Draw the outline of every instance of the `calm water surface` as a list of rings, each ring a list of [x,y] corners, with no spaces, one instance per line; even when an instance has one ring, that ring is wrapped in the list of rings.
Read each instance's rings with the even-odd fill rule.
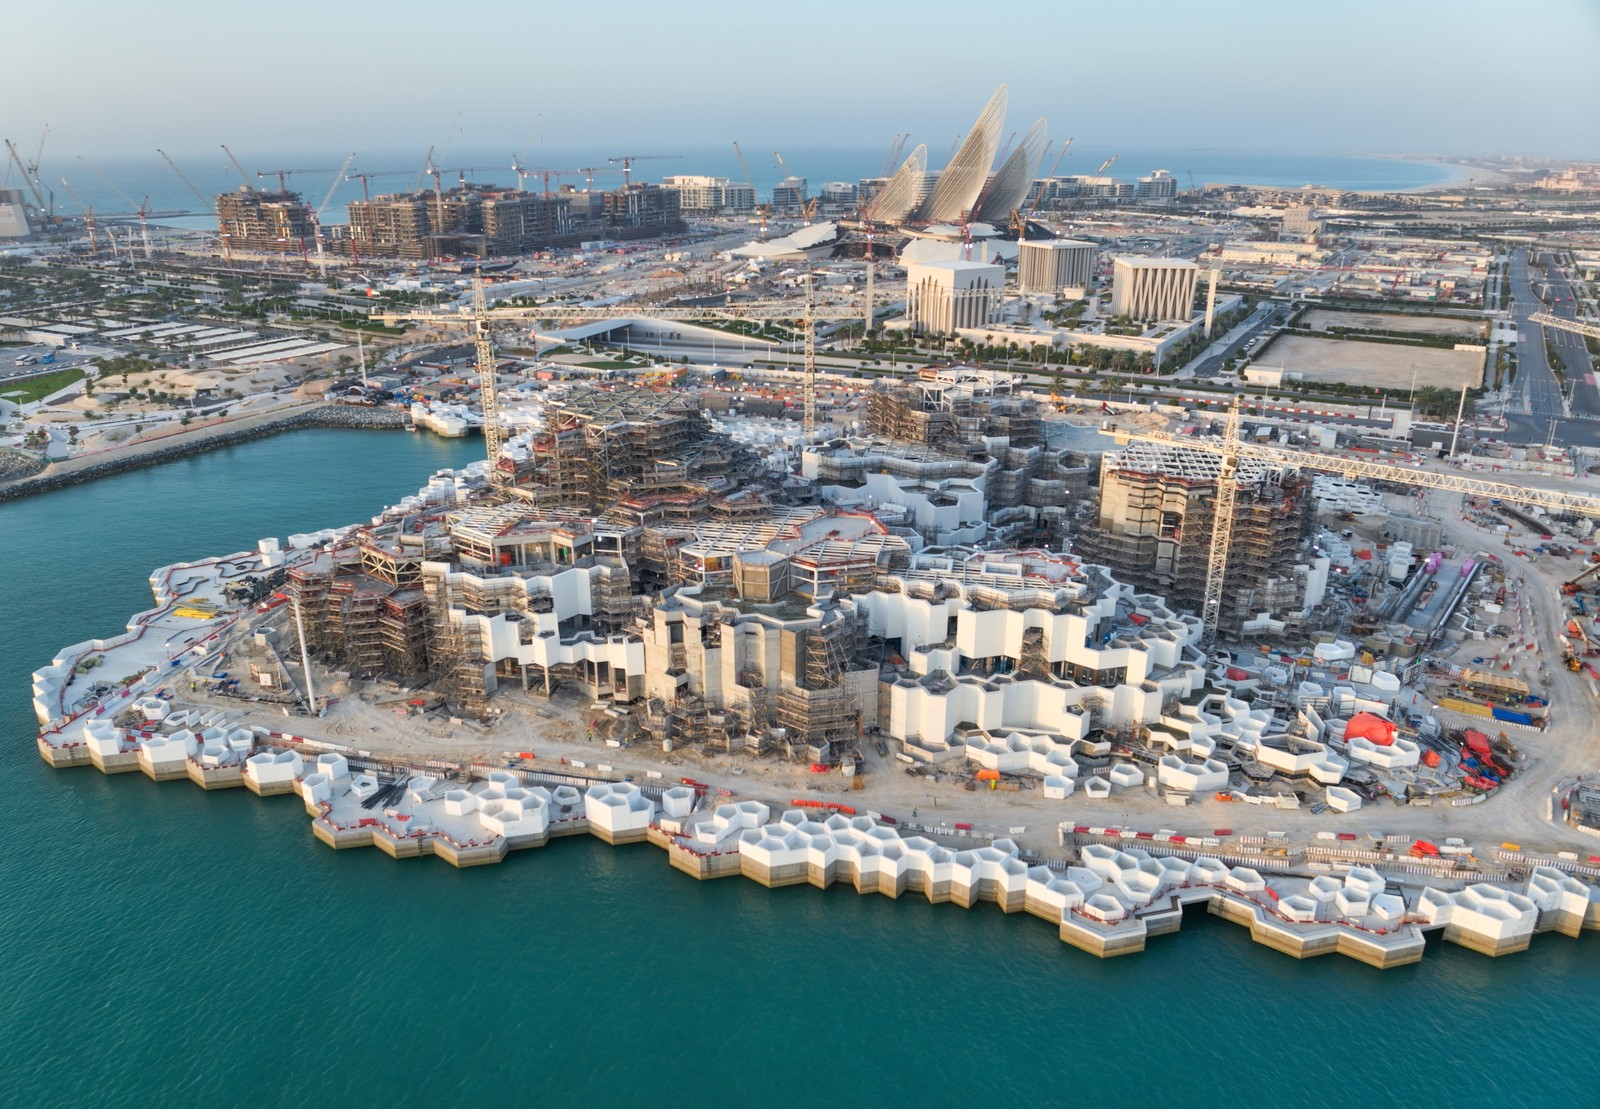
[[[313,839],[299,801],[47,767],[35,755],[27,676],[64,644],[119,631],[128,614],[149,605],[148,571],[164,563],[244,549],[258,538],[348,523],[419,487],[433,470],[474,459],[481,443],[393,433],[307,430],[0,506],[0,728],[0,791],[9,837],[0,862],[0,1045],[5,1105],[301,1104],[778,1105],[1184,1105],[1282,1101],[1291,1104],[1595,1105],[1600,939],[1539,936],[1530,952],[1497,960],[1436,944],[1421,965],[1381,973],[1336,956],[1301,963],[1251,943],[1245,930],[1192,912],[1181,934],[1154,940],[1146,953],[1102,962],[1063,945],[1049,925],[1028,916],[802,888],[769,891],[739,879],[700,884],[672,870],[653,847],[609,848],[584,836],[463,873],[431,859],[396,862],[374,851],[332,852]]]

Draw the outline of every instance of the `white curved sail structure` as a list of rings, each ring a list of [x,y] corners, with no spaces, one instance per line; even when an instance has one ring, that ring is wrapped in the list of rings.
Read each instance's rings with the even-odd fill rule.
[[[918,213],[918,218],[931,222],[957,223],[969,215],[986,182],[997,149],[1007,104],[1007,86],[1002,84],[997,89],[936,184]]]
[[[911,153],[883,190],[871,201],[866,218],[875,223],[898,223],[906,219],[918,200],[926,172],[927,150],[925,145],[919,145]]]
[[[1025,200],[1032,181],[1039,172],[1045,148],[1047,125],[1044,117],[1035,121],[995,175],[973,219],[991,221],[998,226],[1005,226],[1012,211],[1019,208]]]

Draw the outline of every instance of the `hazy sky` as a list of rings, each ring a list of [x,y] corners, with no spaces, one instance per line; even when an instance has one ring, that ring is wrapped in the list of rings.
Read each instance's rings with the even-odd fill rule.
[[[463,113],[456,149],[520,149],[539,129],[546,146],[643,152],[724,145],[733,137],[760,151],[782,143],[884,148],[897,131],[928,143],[935,163],[1000,82],[1011,85],[1008,131],[1044,114],[1053,137],[1076,136],[1082,144],[1271,150],[1539,154],[1600,160],[1600,1],[1584,0],[1343,0],[1313,4],[1281,0],[972,3],[937,0],[810,5],[642,0],[434,0],[226,3],[78,0],[68,5],[11,4],[0,54],[5,89],[0,132],[30,154],[46,121],[55,154],[148,154],[158,145],[179,153],[226,143],[253,151],[427,148]]]

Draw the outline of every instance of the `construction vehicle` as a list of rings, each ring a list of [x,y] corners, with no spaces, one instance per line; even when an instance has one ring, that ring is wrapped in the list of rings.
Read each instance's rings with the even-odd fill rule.
[[[1562,583],[1560,587],[1561,593],[1565,596],[1574,596],[1581,592],[1581,584],[1589,578],[1600,572],[1600,550],[1590,556],[1591,565],[1572,578]]]

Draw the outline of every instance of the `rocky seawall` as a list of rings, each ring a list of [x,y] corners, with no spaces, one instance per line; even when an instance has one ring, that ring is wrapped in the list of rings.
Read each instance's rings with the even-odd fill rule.
[[[238,427],[222,426],[199,430],[169,443],[134,444],[111,453],[102,460],[66,469],[45,466],[39,458],[20,452],[0,452],[0,503],[226,446],[303,428],[400,429],[409,423],[406,411],[392,408],[370,408],[342,405],[322,405],[277,418]]]

